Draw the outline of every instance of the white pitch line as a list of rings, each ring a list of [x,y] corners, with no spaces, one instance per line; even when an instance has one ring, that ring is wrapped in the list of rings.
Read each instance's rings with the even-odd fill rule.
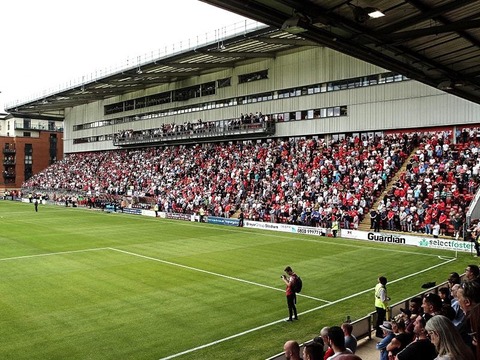
[[[191,349],[185,350],[185,351],[162,358],[159,360],[167,360],[176,358],[183,355],[187,354],[224,342],[259,330],[285,321],[282,319],[273,322],[232,335]],[[325,308],[344,301],[372,291],[376,288],[373,287],[334,301],[305,311],[298,314],[302,315]],[[456,259],[445,260],[445,263],[438,264],[422,270],[415,273],[410,274],[400,278],[389,282],[390,283],[394,283],[417,275],[435,268],[449,263],[456,260]]]
[[[211,275],[231,280],[261,287],[277,291],[284,292],[285,290],[270,286],[246,280],[239,278],[233,277],[226,275],[205,270],[185,265],[164,260],[153,257],[143,255],[136,253],[115,248],[108,248],[111,250],[138,257],[158,262],[165,264],[174,266]],[[330,301],[306,295],[301,294],[297,294],[297,296],[300,296],[314,300],[326,303],[330,303]]]
[[[85,252],[94,251],[104,250],[108,250],[111,248],[105,247],[101,248],[95,248],[79,250],[65,251],[61,252],[45,253],[40,254],[28,255],[14,257],[4,258],[0,258],[0,261],[7,261],[12,260],[25,259],[39,257],[43,257],[57,255],[68,254]]]

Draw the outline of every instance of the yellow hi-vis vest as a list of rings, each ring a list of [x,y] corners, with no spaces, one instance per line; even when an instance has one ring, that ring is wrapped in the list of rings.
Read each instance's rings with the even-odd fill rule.
[[[382,288],[385,292],[386,290],[381,283],[378,283],[375,287],[375,307],[386,309],[387,307],[386,302],[382,301],[382,300],[380,295]],[[385,295],[386,297],[386,294]]]

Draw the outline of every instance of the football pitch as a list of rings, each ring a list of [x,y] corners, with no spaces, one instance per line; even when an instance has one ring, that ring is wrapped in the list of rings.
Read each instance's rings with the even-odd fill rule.
[[[153,218],[55,206],[41,206],[36,214],[33,205],[0,200],[0,359],[152,359],[264,359],[282,351],[284,342],[290,339],[302,342],[317,336],[322,327],[340,324],[348,315],[354,320],[374,311],[373,289],[380,274],[389,278],[388,291],[393,304],[420,292],[423,282],[444,282],[452,270],[461,273],[467,264],[478,262],[469,254],[452,252],[389,244],[282,233]],[[288,315],[281,273],[288,264],[303,278],[303,291],[298,297],[299,322],[283,322]]]

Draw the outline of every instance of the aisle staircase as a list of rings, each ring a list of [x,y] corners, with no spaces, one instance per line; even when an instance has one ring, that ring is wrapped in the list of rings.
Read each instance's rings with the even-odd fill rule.
[[[370,209],[377,209],[378,206],[383,199],[385,195],[389,192],[400,177],[401,174],[406,171],[406,168],[412,157],[415,155],[418,148],[415,148],[406,159],[403,163],[401,167],[397,170],[396,174],[391,178],[383,192],[380,194]],[[359,225],[358,230],[366,231],[370,231],[370,225],[371,221],[370,217],[370,213],[367,213],[363,220]]]

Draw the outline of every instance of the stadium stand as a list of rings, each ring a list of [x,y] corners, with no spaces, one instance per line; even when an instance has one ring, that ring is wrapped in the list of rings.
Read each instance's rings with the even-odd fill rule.
[[[130,189],[134,196],[148,197],[158,203],[162,210],[192,214],[197,212],[200,206],[207,205],[210,214],[228,217],[242,207],[248,219],[329,226],[333,216],[343,219],[343,224],[351,224],[346,215],[361,220],[371,204],[371,200],[380,194],[390,176],[398,169],[410,150],[410,141],[407,137],[391,136],[380,138],[372,136],[368,139],[350,138],[328,143],[321,139],[272,140],[268,141],[176,146],[74,154],[33,177],[25,183],[25,188],[32,191],[70,192],[85,196],[97,196],[105,194],[119,196],[126,195]],[[318,212],[318,218],[312,217],[312,212]]]
[[[28,180],[24,185],[24,191],[56,193],[55,198],[62,193],[83,197],[107,197],[116,202],[128,194],[141,198],[147,208],[157,204],[162,211],[194,214],[205,206],[209,215],[229,217],[242,208],[246,219],[329,228],[333,218],[340,220],[341,228],[357,229],[379,197],[377,209],[382,220],[382,230],[430,233],[435,222],[441,223],[441,235],[461,237],[467,208],[478,186],[480,162],[477,142],[468,140],[460,144],[453,144],[451,132],[418,133],[412,132],[380,136],[347,137],[329,141],[318,137],[211,143],[191,145],[178,145],[72,154]],[[409,160],[404,171],[397,173],[408,156]],[[387,189],[387,184],[396,175],[395,183]],[[122,137],[128,137],[129,132],[123,132]]]

